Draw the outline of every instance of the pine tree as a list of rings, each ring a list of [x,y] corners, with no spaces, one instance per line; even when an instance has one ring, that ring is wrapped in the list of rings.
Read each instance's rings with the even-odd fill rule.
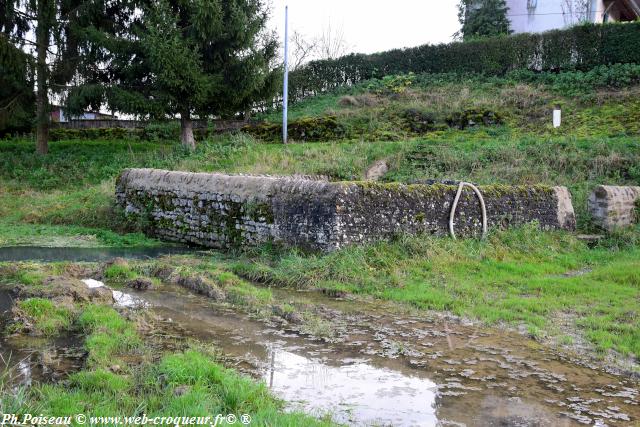
[[[32,78],[36,84],[36,152],[45,155],[48,151],[50,119],[50,96],[52,92],[64,92],[66,85],[76,74],[76,70],[80,63],[81,52],[87,45],[84,40],[86,30],[105,23],[111,22],[112,18],[109,14],[109,8],[104,0],[3,0],[0,6],[0,24],[4,36],[18,48],[28,50],[34,55],[34,64]]]
[[[212,116],[223,116],[245,111],[257,101],[271,98],[277,87],[277,75],[273,67],[277,46],[275,39],[265,31],[268,15],[263,0],[160,0],[141,8],[140,22],[134,22],[121,35],[103,34],[101,45],[107,53],[105,71],[83,73],[84,82],[70,92],[69,105],[73,110],[106,102],[114,111],[159,119],[181,116],[181,143],[190,148],[195,148],[192,121],[194,116],[203,119]]]
[[[0,136],[13,132],[28,132],[31,128],[35,112],[33,107],[35,103],[32,73],[33,64],[29,55],[14,46],[4,32],[0,36]]]
[[[510,22],[507,16],[508,10],[505,0],[460,0],[458,16],[460,22],[462,26],[459,34],[465,40],[470,40],[476,38],[489,37],[510,34]]]

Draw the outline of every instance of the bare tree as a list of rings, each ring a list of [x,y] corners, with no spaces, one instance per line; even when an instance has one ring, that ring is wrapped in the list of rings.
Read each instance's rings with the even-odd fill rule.
[[[579,23],[585,22],[589,20],[590,3],[589,0],[563,0],[562,4],[562,8],[564,19],[566,25],[573,25]]]
[[[299,68],[307,62],[317,57],[319,45],[319,38],[309,38],[297,31],[294,31],[290,41],[291,47],[291,64],[293,71]]]
[[[342,26],[336,28],[332,27],[330,20],[326,26],[325,26],[319,40],[319,59],[334,59],[345,55],[349,48],[344,36],[344,30]]]
[[[344,55],[348,52],[349,46],[345,40],[343,28],[341,27],[336,28],[332,26],[330,21],[323,29],[321,35],[314,37],[310,37],[298,31],[294,31],[290,40],[290,65],[292,70],[296,70],[308,62],[313,60],[334,59]]]

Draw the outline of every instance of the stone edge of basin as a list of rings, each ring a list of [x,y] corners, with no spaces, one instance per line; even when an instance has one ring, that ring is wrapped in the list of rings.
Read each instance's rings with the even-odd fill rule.
[[[270,239],[286,243],[328,250],[337,249],[351,243],[364,243],[399,233],[445,234],[451,203],[456,191],[456,186],[440,184],[417,184],[383,183],[360,181],[332,182],[302,176],[238,175],[215,173],[177,172],[153,169],[126,169],[116,180],[117,203],[129,213],[141,212],[142,203],[153,203],[161,196],[170,196],[170,207],[154,206],[154,217],[160,236],[165,239],[214,247],[228,247],[234,238],[248,236],[250,243],[255,244]],[[569,191],[566,187],[489,185],[480,187],[486,199],[490,226],[508,226],[537,221],[543,229],[575,229],[575,216]],[[480,224],[479,204],[474,195],[464,192],[456,219],[463,233],[472,231]],[[240,204],[240,213],[224,230],[211,230],[210,217],[226,215]],[[255,218],[246,217],[247,206],[257,204],[268,206],[269,213]],[[164,229],[158,227],[160,219],[177,220],[179,224],[173,227],[164,220]],[[185,230],[183,234],[171,228],[181,228]],[[203,222],[210,227],[206,230],[201,226]],[[216,206],[208,211],[208,206]]]
[[[622,186],[598,185],[591,193],[588,200],[588,208],[594,223],[603,229],[609,232],[619,229],[631,226],[640,220],[637,216],[638,203],[640,203],[640,186]]]

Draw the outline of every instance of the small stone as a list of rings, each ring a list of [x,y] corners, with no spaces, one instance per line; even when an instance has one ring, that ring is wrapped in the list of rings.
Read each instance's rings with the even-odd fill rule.
[[[148,290],[153,288],[154,287],[153,282],[151,279],[143,277],[140,277],[130,280],[126,283],[126,286],[134,289],[141,290]]]
[[[173,394],[177,397],[183,396],[189,392],[191,388],[190,387],[186,385],[182,385],[175,388]]]

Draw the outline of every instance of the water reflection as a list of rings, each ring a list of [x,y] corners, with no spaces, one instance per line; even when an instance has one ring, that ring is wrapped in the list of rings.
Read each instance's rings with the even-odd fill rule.
[[[304,357],[280,348],[273,347],[269,349],[270,367],[263,373],[263,378],[275,393],[290,403],[290,407],[320,416],[327,413],[332,414],[336,421],[353,425],[378,425],[433,426],[437,425],[435,410],[436,384],[427,379],[408,376],[389,369],[374,367],[362,359],[337,367],[325,364],[320,361]]]
[[[47,262],[60,262],[64,261],[83,262],[104,262],[117,257],[132,259],[140,259],[155,258],[167,255],[192,254],[199,254],[196,250],[186,247],[181,247],[165,246],[149,248],[66,248],[44,247],[22,246],[16,246],[12,247],[0,247],[0,262],[38,261]]]

